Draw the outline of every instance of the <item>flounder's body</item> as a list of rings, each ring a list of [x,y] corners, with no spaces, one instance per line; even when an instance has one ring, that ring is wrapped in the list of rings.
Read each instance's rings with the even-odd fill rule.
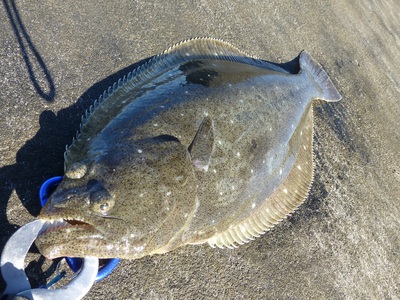
[[[211,39],[195,39],[176,45],[121,80],[106,92],[83,119],[80,133],[65,153],[65,177],[43,210],[40,217],[51,220],[63,219],[62,226],[41,235],[36,242],[41,252],[49,257],[68,256],[84,256],[136,258],[155,253],[164,253],[180,246],[207,242],[212,246],[235,247],[266,231],[296,209],[306,198],[313,176],[312,149],[313,116],[312,101],[317,98],[336,102],[341,99],[323,69],[305,52],[300,53],[300,74],[292,74],[270,63],[248,57],[227,43]]]

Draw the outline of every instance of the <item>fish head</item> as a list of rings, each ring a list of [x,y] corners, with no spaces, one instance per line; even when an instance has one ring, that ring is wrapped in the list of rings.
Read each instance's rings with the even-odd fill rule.
[[[196,182],[190,155],[186,147],[172,136],[159,136],[112,146],[112,152],[106,148],[96,149],[86,156],[91,158],[69,164],[62,181],[41,211],[39,218],[58,223],[37,237],[36,244],[43,255],[49,258],[65,256],[95,256],[100,258],[121,257],[137,258],[150,254],[168,252],[184,229],[197,206]]]

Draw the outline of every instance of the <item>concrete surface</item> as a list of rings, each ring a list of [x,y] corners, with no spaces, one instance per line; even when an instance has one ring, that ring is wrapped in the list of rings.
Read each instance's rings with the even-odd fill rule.
[[[400,3],[394,0],[322,1],[311,0],[247,1],[159,1],[19,1],[3,0],[0,6],[0,224],[0,249],[18,227],[35,218],[39,212],[38,189],[45,179],[62,173],[64,145],[69,143],[78,126],[80,115],[101,92],[140,61],[183,39],[198,36],[210,36],[224,39],[251,54],[271,61],[288,62],[305,49],[326,68],[343,97],[343,102],[330,104],[318,103],[315,109],[315,145],[316,179],[306,203],[290,218],[262,237],[233,251],[212,249],[207,246],[189,246],[161,256],[149,257],[135,261],[122,261],[113,274],[95,285],[85,299],[398,299],[400,295],[400,220],[400,161],[398,157],[400,149],[400,87],[399,83],[400,59]],[[34,274],[50,266],[33,248],[27,262]],[[49,274],[30,276],[35,284],[42,283]]]

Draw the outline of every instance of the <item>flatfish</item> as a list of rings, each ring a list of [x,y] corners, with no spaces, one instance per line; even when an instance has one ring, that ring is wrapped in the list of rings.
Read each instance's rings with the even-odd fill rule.
[[[313,179],[313,100],[318,99],[333,102],[342,99],[325,71],[304,50],[299,57],[299,74],[292,74],[276,65],[247,55],[230,44],[212,38],[197,38],[177,44],[122,78],[102,94],[82,119],[81,129],[65,153],[65,174],[61,183],[52,195],[38,217],[59,224],[38,237],[36,243],[41,253],[50,258],[65,256],[95,256],[101,258],[116,257],[130,259],[167,252],[184,245],[208,243],[213,247],[234,248],[263,234],[294,211],[306,198]]]

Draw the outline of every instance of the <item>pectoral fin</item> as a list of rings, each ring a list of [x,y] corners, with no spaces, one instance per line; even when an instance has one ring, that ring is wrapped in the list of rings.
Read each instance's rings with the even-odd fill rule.
[[[213,120],[208,116],[203,119],[203,120],[191,144],[188,149],[191,155],[194,166],[203,171],[207,171],[208,169],[214,146],[214,127]]]

